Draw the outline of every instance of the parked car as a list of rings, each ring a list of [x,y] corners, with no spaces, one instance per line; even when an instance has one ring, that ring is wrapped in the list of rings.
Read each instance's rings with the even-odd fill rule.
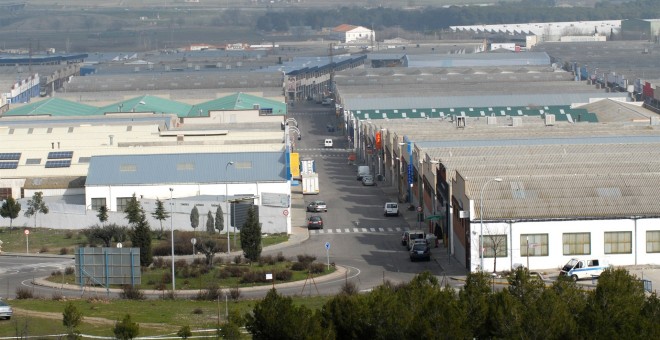
[[[409,231],[408,232],[407,230],[403,232],[401,238],[401,244],[404,246],[408,245],[407,244],[408,237]]]
[[[8,320],[12,318],[13,312],[12,308],[6,302],[2,301],[0,301],[0,318],[6,319]]]
[[[415,241],[415,240],[419,239],[424,240],[425,243],[426,241],[426,235],[424,231],[420,230],[410,230],[408,234],[407,246],[409,251],[411,249]]]
[[[409,250],[413,248],[416,244],[420,244],[429,245],[429,242],[425,239],[417,238],[419,239],[416,239],[410,240],[408,247]]]
[[[413,262],[417,260],[423,260],[430,261],[430,248],[425,242],[423,243],[417,243],[411,248],[409,252],[410,256],[410,260]]]
[[[376,184],[373,176],[371,175],[366,175],[362,177],[362,184],[365,186],[375,186]]]
[[[312,201],[314,202],[310,202],[307,206],[307,211],[310,212],[327,212],[327,207],[326,202],[322,201]]]
[[[386,202],[384,208],[384,215],[387,216],[399,216],[398,203],[394,202]]]
[[[308,220],[308,229],[323,229],[324,224],[322,219],[321,216],[315,215],[311,216],[310,216]]]

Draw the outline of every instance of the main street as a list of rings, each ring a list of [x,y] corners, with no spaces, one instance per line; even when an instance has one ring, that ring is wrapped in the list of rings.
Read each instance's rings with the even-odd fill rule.
[[[424,262],[411,262],[405,249],[401,244],[401,232],[408,228],[408,222],[402,217],[385,217],[383,213],[384,202],[396,200],[396,195],[389,183],[377,182],[377,186],[364,186],[356,178],[356,166],[348,164],[347,158],[351,150],[347,149],[347,142],[342,133],[339,119],[334,112],[334,107],[321,106],[310,101],[290,108],[290,117],[296,119],[303,138],[295,141],[295,152],[300,153],[300,159],[314,159],[319,177],[320,194],[305,196],[305,201],[324,200],[328,207],[328,212],[306,214],[320,214],[324,221],[324,230],[311,230],[309,239],[301,244],[281,251],[287,256],[294,256],[300,254],[309,254],[317,257],[317,261],[326,262],[325,243],[330,243],[329,261],[348,269],[347,277],[357,284],[359,289],[366,290],[383,283],[385,279],[394,282],[408,281],[417,274],[423,271],[428,271],[435,275],[442,275],[444,269],[436,261]],[[338,291],[342,284],[335,284],[328,287],[324,285],[328,293]],[[324,148],[323,141],[327,138],[333,138],[333,148]],[[335,132],[331,131],[327,126],[335,126]],[[432,248],[436,252],[442,248]]]

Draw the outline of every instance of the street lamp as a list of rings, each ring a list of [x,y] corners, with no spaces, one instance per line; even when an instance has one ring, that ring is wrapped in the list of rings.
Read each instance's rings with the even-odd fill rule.
[[[171,261],[172,283],[172,290],[174,293],[175,289],[175,275],[174,254],[174,247],[173,226],[173,188],[169,188],[171,196],[170,201],[170,208],[171,230]]]
[[[226,212],[228,217],[227,220],[229,220],[229,212],[228,191],[228,185],[226,175],[228,166],[233,165],[234,165],[234,161],[230,161],[226,163],[225,172],[225,176],[226,190],[225,194]],[[229,256],[230,252],[230,243],[229,226],[227,226],[227,253]]]
[[[483,235],[483,196],[484,190],[489,183],[494,181],[497,182],[501,182],[503,178],[492,178],[485,182],[481,189],[480,196],[480,250],[479,248],[480,254],[480,265],[482,273],[484,269],[484,262]]]

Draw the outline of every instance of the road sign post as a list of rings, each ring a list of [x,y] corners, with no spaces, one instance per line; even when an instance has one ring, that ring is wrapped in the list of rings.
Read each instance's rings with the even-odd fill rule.
[[[192,254],[194,257],[195,253],[195,246],[197,241],[196,238],[191,238],[192,250]]]
[[[329,259],[329,254],[330,244],[331,243],[327,242],[325,244],[326,253],[327,263],[327,268],[329,271],[330,266]]]
[[[30,231],[27,229],[25,229],[24,233],[26,236],[26,254],[29,254],[29,235]]]

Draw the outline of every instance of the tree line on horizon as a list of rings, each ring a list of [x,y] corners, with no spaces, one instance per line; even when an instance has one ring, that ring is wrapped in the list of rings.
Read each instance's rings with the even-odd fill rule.
[[[585,21],[660,18],[660,7],[657,0],[637,0],[624,3],[600,2],[593,8],[583,7],[554,7],[554,1],[542,0],[524,0],[519,2],[506,2],[491,6],[470,6],[428,7],[411,10],[381,7],[370,8],[358,7],[343,7],[332,9],[299,9],[271,10],[256,19],[256,29],[267,32],[287,32],[291,27],[306,26],[319,30],[325,27],[333,27],[343,24],[359,25],[379,31],[388,28],[400,27],[410,31],[430,33],[445,30],[451,26],[501,24],[537,22]]]

